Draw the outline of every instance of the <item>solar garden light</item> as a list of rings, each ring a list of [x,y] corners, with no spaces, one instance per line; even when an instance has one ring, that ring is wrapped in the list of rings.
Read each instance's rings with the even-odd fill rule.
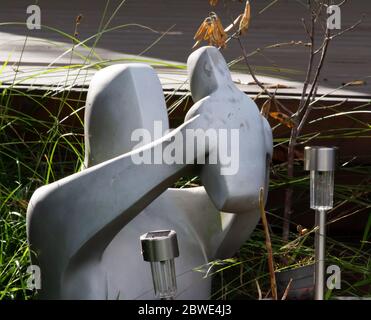
[[[142,248],[143,260],[150,262],[154,288],[156,298],[159,298],[163,300],[170,300],[174,299],[177,289],[175,267],[174,258],[179,257],[179,251],[176,232],[172,230],[160,230],[146,233],[140,237]]]
[[[315,210],[316,214],[315,219],[315,225],[317,229],[315,233],[315,300],[323,300],[324,294],[325,268],[325,251],[326,229],[326,211],[333,208],[334,180],[334,174],[336,163],[337,147],[319,147],[313,146],[311,147],[305,147],[304,158],[304,166],[305,170],[310,171],[310,207]]]

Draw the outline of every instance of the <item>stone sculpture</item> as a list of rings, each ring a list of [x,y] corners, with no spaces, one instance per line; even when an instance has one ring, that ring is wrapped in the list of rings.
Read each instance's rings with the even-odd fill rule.
[[[27,229],[29,242],[34,253],[33,262],[41,267],[41,285],[40,298],[53,299],[154,299],[151,275],[148,264],[143,262],[140,251],[139,236],[151,230],[172,229],[177,231],[180,255],[176,262],[178,288],[177,299],[209,299],[211,291],[211,278],[193,270],[214,260],[232,256],[248,238],[259,220],[258,200],[260,187],[268,188],[269,164],[272,153],[272,133],[268,122],[261,115],[255,103],[235,86],[225,61],[217,49],[210,47],[203,47],[192,53],[188,60],[188,69],[192,97],[195,103],[186,116],[184,124],[168,133],[168,118],[160,81],[152,68],[141,64],[114,65],[97,72],[90,84],[86,105],[85,122],[85,167],[82,171],[38,189],[31,198],[27,214]],[[238,168],[236,174],[222,175],[221,170],[226,165],[220,161],[215,164],[193,164],[189,162],[170,164],[135,164],[132,157],[161,150],[179,142],[178,138],[188,130],[206,130],[211,129],[237,129],[239,133],[239,143],[236,150],[239,157]],[[155,121],[162,123],[162,137],[141,147],[130,139],[133,130],[140,128],[153,132]],[[170,187],[185,173],[190,171],[200,175],[203,187],[176,189]],[[220,153],[211,142],[194,149],[194,160],[202,156],[220,158]],[[191,141],[187,140],[182,146],[185,160],[190,153]]]

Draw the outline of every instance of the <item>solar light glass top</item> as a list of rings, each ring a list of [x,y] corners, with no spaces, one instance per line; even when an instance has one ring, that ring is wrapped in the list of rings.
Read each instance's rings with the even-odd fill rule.
[[[165,300],[172,299],[175,297],[177,289],[176,276],[174,258],[179,256],[179,252],[176,232],[172,230],[162,230],[158,231],[149,232],[141,236],[140,238],[142,246],[142,252],[144,260],[150,262],[154,288],[156,298],[165,299]]]
[[[321,147],[313,146],[311,147],[305,147],[304,158],[304,162],[305,170],[310,171],[310,207],[315,210],[328,210],[333,208],[334,182],[334,173],[336,166],[336,162],[337,148],[333,147]]]

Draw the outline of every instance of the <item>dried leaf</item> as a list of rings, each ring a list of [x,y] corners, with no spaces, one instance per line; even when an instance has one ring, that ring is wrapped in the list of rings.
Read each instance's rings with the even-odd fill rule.
[[[208,29],[208,31],[204,39],[209,41],[209,45],[213,45],[213,41],[214,43],[215,41],[213,37],[214,29],[214,25],[212,22]]]
[[[194,39],[198,41],[199,40],[203,39],[205,34],[207,31],[207,22],[206,20],[208,19],[205,19],[200,26],[194,36]]]
[[[309,232],[310,231],[306,228],[304,228],[300,225],[298,225],[297,228],[297,230],[300,236],[302,236]]]
[[[216,44],[220,47],[224,48],[226,45],[227,35],[221,22],[220,18],[216,16],[214,22],[214,29],[216,29],[215,33],[217,34],[217,40]]]
[[[357,81],[353,81],[346,84],[348,86],[362,86],[367,84],[366,81],[362,80],[355,80]]]
[[[219,32],[218,31],[218,26],[216,22],[217,21],[213,21],[212,32],[212,37],[215,43],[218,43],[219,42],[221,37]]]
[[[83,18],[83,15],[81,14],[77,16],[76,19],[76,24],[80,24]]]
[[[219,18],[213,11],[209,17],[204,20],[198,29],[194,37],[196,41],[195,45],[192,47],[194,48],[199,45],[203,41],[208,41],[209,45],[211,45],[224,48],[226,45],[227,35]]]
[[[290,129],[294,127],[294,123],[289,116],[281,112],[270,112],[269,114],[270,116],[278,121]]]
[[[216,6],[218,2],[218,0],[209,0],[210,5],[212,6]]]
[[[194,48],[198,46],[203,40],[207,40],[209,39],[208,34],[209,30],[210,18],[206,18],[202,23],[198,29],[195,35],[194,36],[194,40],[195,38],[196,42],[193,47]]]
[[[245,9],[240,22],[239,26],[239,30],[240,34],[241,34],[245,33],[248,29],[250,22],[251,13],[251,9],[250,5],[249,0],[246,1]]]

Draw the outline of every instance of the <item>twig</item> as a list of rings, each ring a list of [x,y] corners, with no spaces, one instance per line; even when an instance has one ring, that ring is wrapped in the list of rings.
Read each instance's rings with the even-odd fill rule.
[[[338,4],[339,7],[343,6],[346,2],[347,3],[348,0],[343,0],[342,2]]]
[[[243,263],[241,263],[240,266],[240,285],[243,286],[243,273],[244,275]]]
[[[320,61],[317,67],[316,73],[313,81],[312,86],[304,106],[305,111],[304,114],[300,120],[300,122],[297,129],[297,134],[299,135],[302,129],[305,124],[308,117],[312,108],[313,107],[309,105],[311,101],[312,96],[316,89],[316,85],[318,82],[323,66],[327,53],[331,38],[329,35],[330,30],[328,29],[326,33],[326,37],[325,38]]]
[[[292,128],[288,147],[288,152],[287,173],[288,179],[292,179],[294,175],[294,166],[295,148],[297,143],[297,139],[308,117],[312,107],[310,103],[314,94],[315,94],[318,81],[327,53],[329,44],[331,40],[331,32],[326,24],[326,29],[323,42],[319,49],[314,50],[314,42],[315,24],[321,11],[323,3],[321,3],[317,9],[312,7],[311,8],[311,29],[310,31],[305,27],[311,41],[310,55],[308,65],[306,79],[303,86],[302,94],[298,110],[295,114],[294,121],[294,127]],[[286,189],[285,198],[283,230],[282,237],[283,235],[283,241],[287,242],[289,237],[289,229],[292,211],[292,206],[293,190],[291,186]],[[314,56],[320,51],[322,52],[320,60],[316,70],[314,78],[310,81],[314,62]],[[311,88],[307,96],[307,89],[310,82],[311,82]]]
[[[291,278],[286,288],[281,300],[286,300],[288,294],[292,283],[293,279]]]
[[[257,48],[253,51],[247,54],[248,59],[249,58],[253,56],[266,50],[271,49],[279,48],[287,46],[302,46],[306,47],[310,45],[310,43],[306,43],[302,41],[295,41],[291,40],[293,41],[279,43],[271,44],[264,47],[258,48]],[[239,56],[233,63],[233,64],[238,63],[244,60],[244,58],[243,56]]]
[[[270,293],[271,293],[271,289],[269,289],[264,298],[265,299],[267,299],[268,298]]]
[[[303,22],[304,25],[307,33],[308,33],[310,40],[311,47],[310,51],[310,55],[308,64],[306,78],[304,82],[299,108],[297,114],[299,116],[304,106],[306,93],[307,93],[307,89],[309,85],[312,72],[314,55],[313,53],[314,51],[314,42],[315,26],[314,21],[315,23],[315,18],[316,17],[312,16],[311,21],[311,31],[307,30],[307,28],[304,21]]]
[[[226,43],[233,38],[237,40],[241,49],[244,61],[253,79],[258,86],[267,94],[269,98],[277,102],[280,106],[283,110],[284,109],[291,117],[293,113],[287,108],[278,100],[275,99],[274,95],[271,94],[267,89],[257,78],[248,61],[248,56],[240,38],[241,35],[240,32],[235,33],[228,38],[230,39],[227,39]],[[227,12],[232,24],[234,25],[235,23],[232,17],[230,10],[230,8],[226,1],[223,1],[225,9],[226,7]],[[258,49],[257,52],[259,52]]]
[[[257,78],[248,61],[247,54],[245,49],[240,38],[238,37],[236,38],[240,46],[245,63],[253,79],[256,83],[269,97],[271,99],[277,102],[278,105],[283,109],[291,116],[292,114],[291,110],[290,110],[283,105],[280,101],[274,98],[274,94],[273,96],[266,88]]]
[[[277,291],[276,280],[274,270],[273,256],[272,247],[269,230],[264,205],[264,187],[260,188],[259,197],[259,203],[262,221],[264,229],[266,241],[266,245],[268,256],[268,265],[270,274],[271,286],[272,296],[274,300],[277,300]]]
[[[331,40],[344,34],[347,32],[351,31],[353,30],[363,22],[363,18],[361,19],[351,26],[341,31],[336,34],[335,34],[330,37],[331,39]]]
[[[258,300],[262,300],[262,294],[260,286],[256,278],[255,281],[258,292]]]
[[[317,86],[319,77],[322,70],[323,66],[327,53],[330,42],[335,38],[342,35],[347,32],[352,30],[362,23],[363,19],[360,19],[359,21],[348,28],[336,34],[331,36],[329,28],[326,31],[326,35],[323,43],[320,49],[322,48],[322,53],[320,61],[316,71],[316,74],[312,84],[312,87],[305,104],[303,108],[305,110],[304,114],[300,120],[300,124],[298,125],[297,134],[299,135],[304,126],[311,111],[313,107],[313,103],[310,103],[312,99]]]

